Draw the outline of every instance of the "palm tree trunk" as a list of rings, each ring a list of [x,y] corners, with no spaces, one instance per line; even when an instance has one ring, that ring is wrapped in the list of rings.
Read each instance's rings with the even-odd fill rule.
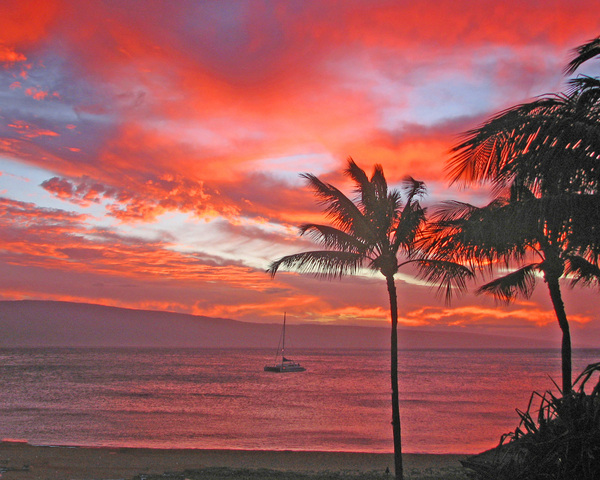
[[[559,278],[553,275],[546,275],[545,280],[548,286],[552,302],[559,325],[562,332],[562,345],[561,349],[562,365],[562,391],[564,396],[572,390],[572,362],[571,343],[570,330],[560,289]]]
[[[402,444],[401,439],[401,429],[399,404],[398,367],[398,356],[397,333],[398,316],[397,295],[394,278],[393,276],[386,276],[387,285],[390,303],[391,319],[392,328],[391,335],[391,376],[392,398],[392,419],[394,450],[395,472],[396,479],[403,480]]]

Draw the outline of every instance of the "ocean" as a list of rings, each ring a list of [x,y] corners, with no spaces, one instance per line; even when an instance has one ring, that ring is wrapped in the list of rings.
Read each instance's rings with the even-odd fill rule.
[[[258,349],[0,349],[0,439],[26,440],[34,445],[116,446],[163,448],[338,451],[392,453],[389,364],[389,353],[383,350],[309,350],[290,354],[307,368],[307,372],[283,374],[263,372],[263,366],[273,361],[274,351]],[[502,434],[515,429],[519,419],[515,409],[526,410],[532,391],[556,390],[552,378],[560,385],[560,352],[556,350],[408,350],[399,352],[400,398],[404,452],[416,453],[476,453],[497,445]],[[574,376],[590,363],[600,361],[600,349],[573,351]]]

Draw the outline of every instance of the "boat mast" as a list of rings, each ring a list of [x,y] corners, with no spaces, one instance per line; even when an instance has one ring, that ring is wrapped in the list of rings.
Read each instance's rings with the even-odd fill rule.
[[[286,312],[284,312],[283,332],[282,335],[283,336],[282,343],[282,361],[283,361],[285,349],[285,334],[286,316]]]

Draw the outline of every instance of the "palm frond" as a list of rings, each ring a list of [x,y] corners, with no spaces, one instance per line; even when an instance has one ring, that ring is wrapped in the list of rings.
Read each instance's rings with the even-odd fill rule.
[[[573,250],[577,250],[583,254],[596,256],[600,255],[600,196],[596,194],[569,195],[563,202],[562,211],[570,220],[570,225],[569,244]]]
[[[567,192],[558,194],[546,193],[538,197],[534,196],[531,191],[515,182],[511,189],[511,197],[504,210],[513,210],[510,214],[514,226],[525,225],[529,241],[534,239],[541,245],[553,245],[565,254],[575,250],[598,244],[597,242],[590,243],[595,236],[600,241],[600,197],[593,195],[572,194]]]
[[[369,179],[364,171],[350,158],[345,173],[355,182],[357,197],[355,201],[365,220],[370,225],[372,236],[368,239],[381,246],[389,242],[389,238],[398,219],[402,203],[401,194],[396,190],[389,190],[381,165],[374,165],[372,177]]]
[[[483,293],[491,294],[500,301],[506,303],[510,303],[518,294],[525,298],[529,298],[533,292],[536,282],[536,278],[535,273],[540,269],[540,264],[535,263],[523,267],[502,277],[496,279],[480,287],[477,291],[478,294]]]
[[[452,261],[423,258],[417,258],[405,263],[415,263],[419,269],[419,277],[424,279],[428,284],[438,286],[438,294],[444,296],[446,304],[449,304],[455,290],[462,292],[467,289],[467,280],[474,278],[474,274],[472,270],[461,264]]]
[[[514,260],[519,261],[525,257],[528,252],[534,251],[538,241],[539,232],[537,226],[528,209],[522,208],[503,199],[497,199],[486,206],[480,208],[461,202],[446,202],[437,209],[424,236],[427,240],[422,246],[433,258],[451,260],[461,263],[466,262],[473,268],[492,268],[497,262],[501,261],[508,265]]]
[[[441,225],[461,219],[470,217],[478,207],[465,202],[451,200],[440,203],[434,210],[431,219],[433,225]]]
[[[385,200],[388,196],[388,187],[383,170],[382,166],[380,164],[376,164],[370,181],[376,194],[376,199],[380,201]]]
[[[427,190],[424,182],[416,180],[412,176],[408,176],[403,179],[402,184],[402,189],[406,192],[407,196],[407,203],[411,203],[414,198],[420,198],[424,196],[427,192]]]
[[[278,260],[271,263],[267,271],[273,277],[281,268],[296,271],[300,273],[306,273],[313,274],[320,278],[332,279],[341,277],[347,275],[355,274],[363,264],[364,260],[364,256],[351,252],[327,251],[311,251],[285,256]]]
[[[479,127],[465,133],[462,140],[451,150],[452,156],[446,167],[452,181],[465,184],[490,182],[498,190],[509,184],[518,177],[521,183],[536,192],[551,188],[557,191],[582,189],[592,177],[597,185],[599,181],[597,169],[584,168],[592,162],[596,162],[600,147],[600,137],[598,129],[600,87],[593,80],[578,83],[579,87],[566,94],[547,95],[529,103],[518,105],[501,112]]]
[[[402,246],[409,256],[412,250],[416,247],[416,240],[420,235],[426,222],[426,210],[417,202],[407,202],[402,211],[394,233],[393,242],[393,249],[396,253]]]
[[[300,234],[303,235],[307,234],[318,243],[329,249],[362,254],[367,251],[367,246],[358,238],[334,227],[326,225],[312,224],[305,224],[300,227]]]
[[[394,220],[398,202],[400,201],[400,197],[399,193],[392,191],[388,193],[388,186],[384,175],[382,166],[378,164],[374,165],[373,174],[369,180],[364,170],[359,167],[351,157],[348,161],[348,166],[345,172],[355,183],[355,192],[357,195],[356,201],[361,211],[369,223],[376,231],[376,236],[381,239],[383,235],[387,235],[390,226]]]
[[[403,202],[401,194],[399,190],[393,189],[388,193],[386,204],[386,210],[388,219],[387,222],[389,226],[393,226],[394,222],[396,222],[400,216],[403,205],[405,206],[410,202]]]
[[[589,112],[585,111],[590,107],[592,107],[592,113],[597,114],[598,92],[600,85],[600,78],[582,75],[568,81],[569,88],[566,93],[566,98],[570,99],[572,110],[582,116],[589,117]]]
[[[574,57],[565,68],[565,74],[571,75],[585,62],[599,55],[600,55],[600,37],[597,37],[574,49],[573,51]]]
[[[352,158],[349,158],[347,167],[344,173],[355,183],[355,192],[358,196],[357,201],[364,209],[368,209],[370,205],[374,205],[376,194],[374,188],[365,171],[358,166]]]
[[[538,130],[537,125],[532,124],[532,118],[542,119],[546,116],[554,116],[559,104],[558,99],[555,95],[524,104],[520,104],[502,111],[492,117],[478,128],[470,130],[464,133],[460,142],[451,149],[452,157],[448,163],[447,169],[452,183],[461,181],[479,183],[487,181],[508,183],[511,173],[507,168],[511,166],[511,161],[516,152],[523,152]]]
[[[582,257],[573,255],[568,257],[566,264],[566,274],[572,277],[571,285],[574,286],[580,283],[587,285],[596,285],[600,284],[600,269],[598,265],[589,261]]]
[[[374,239],[374,233],[369,223],[357,206],[350,199],[334,186],[323,182],[315,176],[311,174],[301,174],[308,181],[318,199],[320,204],[325,206],[325,212],[328,218],[332,220],[334,226],[349,233],[364,239]]]

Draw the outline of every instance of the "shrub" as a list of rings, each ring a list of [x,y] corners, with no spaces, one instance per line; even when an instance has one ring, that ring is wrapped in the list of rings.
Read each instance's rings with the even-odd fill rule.
[[[577,378],[571,392],[558,397],[549,391],[541,395],[535,391],[532,395],[526,412],[516,410],[521,418],[519,426],[512,432],[503,436],[499,446],[489,451],[467,459],[463,465],[473,471],[475,479],[499,480],[600,480],[600,379],[590,393],[586,393],[585,388],[592,375],[600,372],[600,362],[588,366]],[[535,399],[540,399],[540,406],[537,414],[531,410]]]

